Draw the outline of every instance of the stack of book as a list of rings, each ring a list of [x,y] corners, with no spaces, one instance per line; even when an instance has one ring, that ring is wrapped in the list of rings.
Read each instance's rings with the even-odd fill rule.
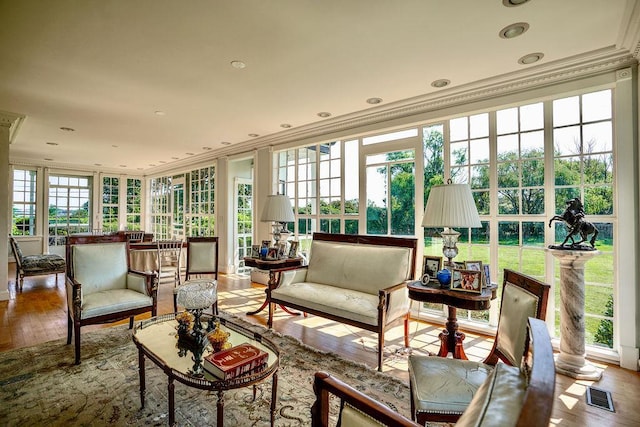
[[[235,378],[242,375],[259,371],[266,366],[268,358],[268,353],[248,343],[243,343],[229,349],[207,355],[204,359],[203,364],[204,369],[218,378],[225,380]]]

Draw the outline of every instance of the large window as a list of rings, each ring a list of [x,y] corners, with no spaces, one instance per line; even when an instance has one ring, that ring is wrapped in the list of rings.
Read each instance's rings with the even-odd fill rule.
[[[127,197],[126,202],[126,229],[139,231],[142,227],[141,212],[141,202],[142,182],[140,179],[128,178],[126,190]]]
[[[103,177],[102,196],[102,232],[110,232],[117,231],[119,228],[118,216],[119,192],[119,178],[115,177]]]
[[[289,224],[290,230],[298,234],[301,252],[307,250],[311,235],[315,231],[338,233],[357,234],[359,224],[358,181],[358,141],[333,141],[328,143],[312,145],[296,149],[287,150],[277,153],[277,174],[279,192],[288,195],[294,204],[294,212],[297,220],[295,224]]]
[[[91,213],[91,181],[91,177],[49,175],[49,207],[48,212],[49,246],[62,246],[66,244],[66,236],[74,233],[89,232],[92,228],[90,223]]]
[[[152,179],[150,185],[151,207],[151,221],[152,231],[156,240],[165,240],[170,238],[171,234],[171,177],[161,177]]]
[[[191,171],[188,176],[190,191],[188,195],[189,199],[189,208],[187,218],[188,235],[193,236],[213,236],[215,231],[215,167],[211,166]]]
[[[37,173],[33,170],[28,170],[16,169],[13,173],[13,192],[12,215],[12,222],[11,235],[36,235],[36,181]]]
[[[567,200],[576,197],[581,199],[588,218],[598,229],[597,244],[600,254],[585,265],[585,318],[587,343],[613,347],[614,272],[613,268],[615,260],[614,241],[616,223],[614,196],[612,90],[605,90],[556,100],[553,103],[553,151],[555,190],[555,211],[549,214],[562,214]],[[556,242],[566,237],[566,226],[557,222],[555,226]],[[556,307],[560,307],[559,274],[556,273]],[[559,325],[559,310],[556,310],[556,326]],[[559,271],[557,264],[555,272]]]

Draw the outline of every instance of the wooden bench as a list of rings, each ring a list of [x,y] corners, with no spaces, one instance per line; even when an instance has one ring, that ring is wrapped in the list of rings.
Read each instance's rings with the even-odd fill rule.
[[[513,367],[500,362],[491,374],[480,387],[469,405],[455,425],[459,427],[510,426],[527,427],[547,427],[550,421],[554,398],[555,380],[555,367],[550,337],[545,323],[541,320],[529,317],[522,367]],[[316,372],[314,381],[315,401],[312,407],[312,427],[328,427],[331,414],[344,425],[416,427],[420,425],[379,402],[369,397],[328,373],[324,372]],[[339,398],[339,414],[330,413],[330,394]]]
[[[269,306],[268,327],[273,327],[273,313],[276,304],[316,315],[378,333],[378,369],[382,371],[382,365],[385,329],[389,325],[403,320],[405,346],[409,347],[408,330],[410,303],[408,296],[407,284],[415,275],[417,239],[392,237],[314,233],[311,246],[308,265],[299,269],[283,272],[276,287],[267,289]]]

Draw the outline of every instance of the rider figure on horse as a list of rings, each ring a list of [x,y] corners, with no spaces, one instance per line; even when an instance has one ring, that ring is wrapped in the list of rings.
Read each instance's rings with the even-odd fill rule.
[[[595,241],[598,234],[598,230],[592,223],[585,220],[585,214],[583,205],[579,198],[574,198],[566,201],[567,207],[562,216],[556,215],[551,218],[549,222],[549,227],[551,227],[553,221],[558,220],[563,221],[566,225],[568,230],[567,235],[560,247],[568,247],[574,249],[584,248],[583,242],[587,241],[589,235],[593,235],[589,241],[589,243],[592,249],[595,249]],[[582,240],[576,242],[573,236],[579,234]],[[571,244],[567,245],[568,240],[571,240]]]

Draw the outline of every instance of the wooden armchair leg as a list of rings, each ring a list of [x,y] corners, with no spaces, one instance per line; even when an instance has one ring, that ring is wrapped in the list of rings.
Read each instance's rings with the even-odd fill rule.
[[[178,293],[174,292],[173,297],[173,301],[174,313],[177,313],[177,294]]]
[[[81,357],[80,336],[80,326],[79,322],[74,322],[74,330],[75,352],[75,365],[79,365],[81,361]]]
[[[378,333],[378,371],[382,372],[383,359],[384,347],[384,330]]]
[[[134,316],[130,316],[129,321],[129,329],[132,329],[134,324]]]
[[[68,345],[72,344],[71,343],[71,339],[73,330],[73,322],[71,317],[68,312],[68,324],[67,344]]]

